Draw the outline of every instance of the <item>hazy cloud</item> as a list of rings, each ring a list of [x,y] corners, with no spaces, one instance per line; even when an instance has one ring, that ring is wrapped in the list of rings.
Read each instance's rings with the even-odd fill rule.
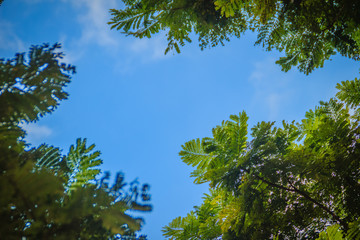
[[[62,38],[64,45],[63,49],[66,54],[65,61],[74,64],[85,55],[89,52],[88,44],[95,44],[102,48],[99,51],[104,50],[109,57],[114,58],[114,71],[121,74],[127,74],[135,71],[137,65],[152,62],[170,57],[173,54],[163,55],[167,44],[165,34],[158,34],[150,39],[146,38],[140,39],[133,37],[127,37],[116,30],[111,30],[108,24],[111,18],[109,9],[119,9],[123,7],[121,1],[115,0],[79,0],[75,1],[71,0],[61,0],[75,8],[77,16],[75,18],[81,29],[80,37],[64,36]]]
[[[69,2],[80,11],[79,15],[78,20],[82,26],[82,30],[81,37],[78,41],[79,45],[95,42],[101,46],[110,47],[119,47],[119,42],[111,31],[107,23],[110,20],[109,9],[118,7],[117,0],[78,0],[76,1],[64,0],[65,2]]]
[[[95,42],[101,46],[110,47],[112,51],[117,50],[120,46],[120,44],[129,44],[129,49],[134,53],[143,55],[143,61],[162,59],[165,58],[164,52],[166,47],[165,34],[160,34],[149,39],[147,38],[139,39],[132,37],[130,37],[125,40],[125,35],[121,35],[119,31],[111,30],[109,25],[107,24],[111,17],[109,9],[115,8],[120,8],[120,6],[116,0],[109,0],[105,1],[101,0],[79,0],[77,1],[70,1],[74,6],[80,9],[85,9],[84,13],[80,14],[79,18],[79,23],[83,26],[82,35],[79,41],[79,44]]]
[[[61,35],[59,42],[62,43],[62,47],[61,50],[64,54],[64,56],[62,60],[62,62],[73,64],[78,60],[81,59],[85,52],[85,49],[83,48],[75,48],[77,49],[72,51],[72,48],[69,48],[69,43],[68,39],[66,35]]]
[[[166,37],[165,34],[160,34],[158,35],[153,37],[149,39],[147,38],[139,39],[135,39],[135,37],[133,41],[130,45],[130,50],[134,53],[143,55],[143,61],[145,62],[153,60],[157,60],[167,58],[173,55],[170,52],[166,56],[164,53],[167,46],[165,41]]]
[[[37,144],[44,142],[45,138],[49,137],[53,133],[51,129],[48,127],[44,125],[40,125],[36,123],[32,123],[28,124],[24,124],[20,126],[27,132],[26,140],[28,141],[28,142],[36,145]]]
[[[292,90],[289,86],[291,83],[291,74],[282,72],[279,66],[275,64],[275,58],[268,58],[254,63],[254,69],[249,78],[249,82],[253,85],[255,92],[254,96],[252,99],[252,104],[262,105],[264,109],[268,114],[268,120],[275,120],[278,116],[279,112],[283,105],[287,103],[290,98]]]
[[[286,96],[278,94],[279,93],[270,93],[267,97],[267,105],[269,109],[269,119],[276,119],[279,113],[279,109],[281,105],[281,101],[285,99],[283,98],[286,98]]]
[[[35,4],[45,1],[43,0],[22,0],[28,4]],[[49,1],[54,1],[52,0],[46,0]]]
[[[0,21],[0,49],[7,50],[24,51],[26,50],[24,42],[16,35],[13,25],[11,23],[4,21]]]

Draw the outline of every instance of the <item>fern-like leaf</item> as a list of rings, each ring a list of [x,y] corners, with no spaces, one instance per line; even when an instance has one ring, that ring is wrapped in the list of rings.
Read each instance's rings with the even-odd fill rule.
[[[356,240],[360,240],[360,220],[356,220],[358,221],[355,221],[349,224],[349,229],[347,235],[349,239]]]
[[[71,78],[70,75],[76,72],[74,66],[58,63],[64,54],[55,51],[62,46],[59,44],[55,44],[51,47],[47,44],[40,46],[32,46],[26,58],[25,53],[17,54],[15,58],[7,60],[0,60],[0,122],[17,123],[21,121],[29,122],[38,120],[42,116],[55,110],[61,100],[67,99],[68,95],[64,90]]]
[[[102,160],[99,158],[100,152],[98,151],[92,152],[95,146],[94,144],[86,148],[86,139],[82,139],[78,138],[76,142],[76,146],[72,145],[66,158],[67,165],[70,170],[70,174],[68,186],[69,189],[72,190],[87,184],[91,181],[95,179],[96,175],[100,173],[100,169],[95,168],[102,164]]]
[[[195,240],[200,238],[197,237],[199,229],[199,223],[196,217],[195,212],[191,211],[185,218],[179,217],[175,218],[175,219],[162,229],[163,235],[166,237],[171,237],[168,239],[175,240],[187,240],[191,239]]]
[[[336,224],[334,225],[332,225],[327,228],[326,231],[321,232],[318,239],[316,240],[346,240],[343,237],[342,231],[341,230],[340,225]]]
[[[31,155],[32,154],[40,156],[37,159],[36,163],[36,167],[39,169],[54,169],[56,170],[60,168],[61,156],[60,149],[55,147],[46,145],[47,144],[42,144],[37,148],[30,151]]]
[[[343,81],[340,83],[338,83],[336,87],[339,91],[336,95],[336,97],[343,101],[349,106],[353,108],[359,107],[360,103],[360,80],[356,78],[354,80],[350,81]]]
[[[198,169],[205,169],[213,158],[214,157],[205,152],[201,143],[200,139],[196,139],[185,143],[185,145],[182,145],[182,149],[183,149],[179,154],[184,163],[185,163],[194,167],[197,166]]]
[[[238,115],[230,115],[230,119],[234,121],[235,122],[228,122],[227,127],[231,139],[230,144],[231,144],[230,148],[234,150],[235,154],[238,156],[243,153],[244,149],[246,148],[247,136],[248,131],[247,130],[248,126],[247,121],[248,121],[248,117],[244,111]]]

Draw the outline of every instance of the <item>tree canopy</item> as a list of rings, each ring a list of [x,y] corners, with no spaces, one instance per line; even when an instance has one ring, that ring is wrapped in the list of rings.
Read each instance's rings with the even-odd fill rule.
[[[291,67],[296,66],[306,74],[318,67],[322,67],[325,61],[333,55],[338,53],[351,59],[358,61],[360,52],[360,2],[356,0],[273,0],[266,1],[258,0],[140,0],[134,1],[124,0],[125,8],[120,10],[114,9],[110,10],[112,17],[110,23],[111,27],[138,38],[149,37],[163,30],[166,31],[168,44],[165,53],[173,49],[180,53],[180,46],[184,46],[186,42],[192,42],[190,33],[195,32],[198,36],[200,48],[212,47],[230,40],[231,37],[239,37],[248,30],[256,31],[258,38],[255,44],[264,46],[266,50],[278,49],[286,54],[277,61],[284,71],[288,71]]]
[[[102,163],[100,152],[94,150],[95,144],[88,145],[85,139],[78,138],[75,144],[71,146],[67,154],[63,154],[59,148],[45,144],[34,147],[24,141],[25,132],[21,124],[37,121],[43,116],[54,111],[62,100],[67,99],[68,95],[64,88],[71,82],[71,77],[75,72],[75,67],[60,62],[63,55],[59,50],[60,44],[51,45],[45,44],[41,46],[32,46],[27,56],[23,53],[17,54],[15,58],[0,61],[0,208],[0,235],[11,239],[145,239],[145,236],[136,237],[136,231],[140,230],[143,221],[142,217],[132,217],[129,211],[151,211],[149,188],[148,184],[141,185],[137,180],[127,184],[122,173],[117,174],[113,184],[108,183],[110,174],[106,172],[101,178],[99,167]]]
[[[196,208],[185,217],[178,217],[162,229],[165,237],[178,240],[193,239],[316,239],[324,240],[360,239],[360,161],[360,125],[360,80],[344,81],[337,85],[339,91],[335,97],[326,102],[320,102],[320,106],[308,111],[300,122],[283,122],[279,127],[273,122],[260,122],[252,128],[249,137],[247,121],[248,117],[245,112],[230,116],[230,120],[224,121],[212,130],[212,137],[191,140],[183,145],[180,154],[182,161],[195,168],[191,175],[197,184],[208,182],[210,186],[210,193],[205,196],[202,205]]]

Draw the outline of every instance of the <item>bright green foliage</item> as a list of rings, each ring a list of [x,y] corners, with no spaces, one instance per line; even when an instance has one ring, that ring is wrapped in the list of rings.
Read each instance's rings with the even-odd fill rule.
[[[123,0],[125,8],[121,10],[110,10],[113,17],[109,23],[113,29],[123,30],[126,34],[141,38],[150,37],[164,29],[167,33],[168,46],[165,53],[172,49],[180,52],[179,45],[183,46],[187,42],[191,42],[190,33],[195,32],[198,36],[201,49],[210,46],[215,46],[219,43],[223,44],[233,36],[238,37],[247,30],[257,31],[258,37],[257,43],[269,50],[274,49],[285,52],[285,57],[281,57],[277,62],[287,72],[292,66],[296,66],[303,72],[308,74],[315,68],[323,66],[324,62],[337,52],[344,56],[359,61],[360,51],[360,2],[355,0],[273,0],[147,0],[127,1]]]
[[[95,146],[94,144],[93,144],[87,148],[86,145],[86,139],[82,140],[77,138],[76,144],[76,148],[72,145],[68,154],[65,159],[67,166],[72,174],[69,178],[68,185],[69,189],[75,189],[89,183],[89,179],[95,179],[96,175],[100,173],[100,169],[95,169],[92,167],[96,167],[102,164],[102,160],[98,158],[100,157],[100,152],[98,151],[91,153]]]
[[[217,223],[217,215],[221,209],[220,200],[217,192],[212,192],[211,195],[205,195],[204,200],[204,204],[199,207],[195,207],[195,211],[192,211],[184,218],[179,217],[174,219],[169,225],[163,228],[164,236],[170,239],[186,240],[191,239],[216,239],[221,233],[220,227]]]
[[[221,15],[220,12],[215,10],[214,2],[206,0],[189,1],[144,0],[140,1],[123,1],[127,7],[123,10],[118,10],[112,9],[110,10],[113,17],[109,24],[118,30],[122,30],[126,33],[140,38],[146,37],[150,37],[161,30],[168,29],[167,35],[168,45],[164,53],[174,49],[179,53],[180,49],[179,45],[184,46],[186,42],[192,42],[189,36],[192,31],[198,34],[201,48],[204,48],[209,45],[214,46],[227,40],[233,35],[239,37],[241,33],[245,31],[246,26],[241,13],[237,13],[234,18],[227,18]]]
[[[360,235],[359,219],[360,215],[360,137],[359,115],[356,115],[360,107],[359,102],[360,92],[353,89],[359,82],[355,80],[341,83],[338,87],[340,91],[337,95],[343,102],[334,97],[327,102],[321,102],[319,107],[306,113],[305,118],[299,123],[289,123],[283,122],[281,126],[275,126],[275,122],[260,122],[251,129],[251,139],[248,141],[247,122],[248,118],[244,112],[237,115],[231,115],[229,120],[214,128],[212,137],[192,140],[184,144],[180,156],[185,163],[196,168],[192,173],[196,183],[209,182],[212,200],[205,199],[203,204],[185,218],[178,218],[164,228],[164,235],[172,239],[185,239],[190,235],[194,239],[344,239],[358,239]],[[199,228],[203,224],[214,224],[213,231],[205,237]],[[200,214],[197,209],[215,209],[208,215]],[[186,228],[190,224],[196,228]]]
[[[37,170],[46,169],[52,169],[56,171],[58,171],[62,168],[61,163],[63,163],[64,162],[60,160],[61,158],[61,152],[59,148],[54,148],[56,147],[45,145],[47,144],[43,144],[38,147],[39,148],[34,148],[29,151],[30,155],[34,156],[37,160],[35,164]]]
[[[340,83],[338,83],[336,87],[339,91],[337,94],[337,98],[347,103],[348,106],[352,108],[356,108],[360,103],[360,98],[359,94],[360,90],[360,80],[356,78],[354,80],[350,81],[344,81]]]
[[[353,222],[349,224],[348,237],[350,239],[355,240],[359,240],[360,238],[360,221],[358,218],[358,220]]]
[[[16,122],[23,121],[30,122],[38,120],[42,116],[55,110],[61,100],[67,99],[68,95],[64,90],[70,81],[70,74],[75,73],[75,67],[70,65],[60,64],[59,61],[64,55],[60,52],[55,51],[61,47],[58,43],[50,47],[48,44],[41,46],[32,46],[26,58],[25,53],[18,53],[14,59],[4,60],[0,60],[0,77],[1,81],[0,85],[1,101],[0,111],[1,121],[6,122]]]
[[[55,110],[61,100],[67,99],[68,94],[63,90],[70,81],[70,74],[75,73],[75,67],[70,65],[60,64],[59,61],[64,54],[55,51],[61,47],[58,43],[50,47],[47,43],[42,46],[33,46],[26,57],[24,53],[16,54],[16,58],[7,60],[0,59],[0,146],[22,147],[18,144],[18,137],[24,136],[24,133],[18,125],[21,122],[30,122],[38,120],[40,116]],[[11,154],[9,148],[6,152],[2,150],[3,154]],[[0,158],[7,156],[3,155]]]
[[[319,234],[319,238],[316,239],[319,240],[344,240],[343,235],[339,225],[337,224],[335,224],[330,226],[325,230],[327,231],[324,231]]]
[[[231,115],[230,119],[234,121],[223,122],[222,125],[213,129],[213,138],[204,138],[201,142],[199,139],[190,141],[186,143],[182,146],[183,150],[178,154],[182,157],[183,161],[189,165],[196,166],[196,168],[190,176],[195,177],[195,183],[203,183],[214,177],[216,178],[227,172],[231,168],[236,165],[235,159],[241,156],[246,147],[247,123],[246,124],[248,118],[245,112],[238,115]],[[218,182],[215,178],[213,183],[215,186]]]
[[[102,162],[99,151],[94,151],[95,145],[86,146],[86,139],[77,139],[76,144],[70,147],[69,153],[65,155],[57,148],[44,144],[36,148],[28,149],[29,145],[24,142],[25,131],[20,127],[20,123],[37,121],[42,116],[53,111],[58,105],[60,101],[66,99],[68,95],[64,90],[75,70],[73,66],[60,63],[62,53],[56,51],[61,46],[57,43],[53,46],[45,45],[32,47],[27,57],[23,54],[17,54],[13,60],[0,60],[0,203],[0,236],[10,239],[146,239],[145,236],[136,237],[136,231],[140,230],[143,220],[129,215],[126,211],[151,211],[151,205],[146,204],[150,199],[148,192],[149,187],[146,183],[141,187],[137,181],[125,184],[123,175],[118,173],[113,186],[108,185],[109,173],[99,179],[100,170],[97,168]]]

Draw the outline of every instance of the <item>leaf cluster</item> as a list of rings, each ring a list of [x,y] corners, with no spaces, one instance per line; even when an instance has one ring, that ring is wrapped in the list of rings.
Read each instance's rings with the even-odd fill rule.
[[[10,239],[147,239],[144,235],[138,237],[136,233],[143,223],[143,218],[129,216],[129,211],[151,212],[149,185],[145,184],[141,186],[137,180],[129,184],[124,181],[123,173],[118,173],[112,187],[107,183],[110,176],[109,172],[99,179],[101,160],[99,151],[94,150],[95,144],[87,146],[86,139],[77,139],[76,144],[70,146],[69,152],[65,154],[58,148],[44,144],[32,148],[24,141],[25,131],[21,128],[21,124],[37,121],[41,117],[55,110],[61,100],[67,99],[68,95],[65,90],[71,79],[71,74],[75,74],[75,67],[60,62],[64,54],[58,51],[61,45],[57,44],[52,46],[45,44],[41,46],[32,46],[27,56],[23,53],[19,54],[13,59],[0,61],[0,193],[0,235]]]
[[[199,44],[202,49],[208,46],[215,46],[229,40],[231,36],[235,36],[240,37],[240,35],[246,28],[242,14],[238,13],[232,18],[228,18],[223,15],[220,10],[216,10],[214,6],[215,1],[199,0],[171,0],[173,1],[163,0],[158,1],[150,0],[143,1],[124,1],[126,8],[122,10],[111,9],[110,11],[112,18],[109,24],[112,29],[123,30],[125,34],[134,36],[139,38],[148,37],[148,38],[162,30],[167,30],[167,37],[168,45],[165,50],[165,54],[171,50],[175,50],[180,54],[180,46],[184,46],[186,42],[192,42],[190,36],[191,32],[195,32],[198,36]]]
[[[274,0],[179,0],[138,0],[136,1],[123,1],[126,7],[120,10],[110,9],[112,18],[108,25],[135,37],[151,37],[161,30],[166,31],[168,44],[164,54],[173,49],[180,53],[180,46],[184,46],[186,42],[191,42],[191,33],[193,32],[197,35],[201,49],[218,45],[230,40],[233,36],[239,38],[241,34],[248,30],[257,32],[258,38],[255,44],[261,45],[267,50],[278,49],[286,54],[277,61],[286,72],[296,65],[302,73],[308,74],[316,68],[323,66],[325,61],[337,53],[356,61],[360,60],[360,30],[359,26],[360,4],[357,0]]]
[[[294,122],[283,122],[281,126],[276,126],[274,122],[260,122],[251,129],[251,139],[247,131],[247,117],[245,112],[235,115],[231,115],[229,120],[214,128],[212,137],[192,140],[184,144],[179,154],[185,163],[195,168],[191,176],[195,178],[195,183],[209,182],[212,199],[218,199],[215,213],[204,218],[197,210],[184,218],[177,218],[163,229],[164,235],[172,239],[186,239],[186,236],[195,236],[192,239],[359,239],[360,229],[358,223],[360,212],[359,204],[360,194],[359,108],[359,80],[350,81],[345,81],[337,85],[338,90],[337,97],[325,102],[320,102],[320,106],[307,112],[304,119],[298,123]],[[214,223],[211,238],[203,237],[199,227],[186,230],[188,225],[198,226],[204,223]],[[215,202],[204,200],[201,206],[194,209],[207,209],[212,207]]]
[[[219,199],[218,193],[212,190],[211,193],[205,195],[204,199],[204,203],[199,207],[195,207],[195,210],[190,212],[185,218],[179,217],[176,218],[166,226],[163,229],[164,236],[170,239],[186,240],[190,239],[194,240],[201,239],[216,239],[221,233],[220,227],[217,223],[217,216],[221,208],[221,199]]]

